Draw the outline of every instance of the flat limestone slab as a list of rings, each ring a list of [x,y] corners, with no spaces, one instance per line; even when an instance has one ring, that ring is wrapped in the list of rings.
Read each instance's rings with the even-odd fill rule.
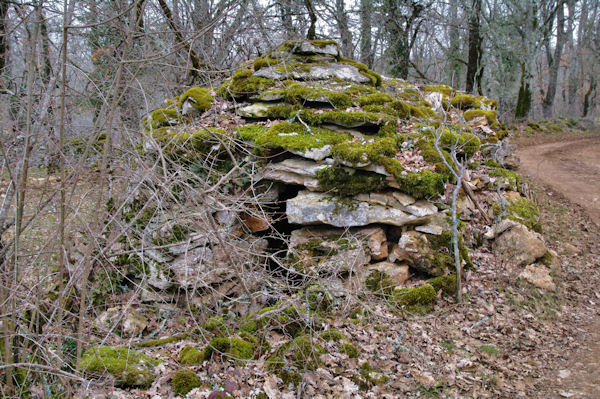
[[[398,226],[423,224],[429,220],[428,216],[415,216],[398,209],[368,203],[349,198],[340,199],[325,193],[302,191],[295,197],[287,201],[286,212],[289,223],[307,225],[326,224],[338,227],[346,227],[365,226],[371,224],[382,224]]]

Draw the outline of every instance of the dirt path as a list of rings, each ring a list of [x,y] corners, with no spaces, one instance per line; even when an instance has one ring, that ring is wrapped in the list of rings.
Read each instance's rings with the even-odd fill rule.
[[[525,147],[520,151],[522,172],[541,181],[573,202],[581,206],[588,212],[594,223],[600,226],[600,137],[591,137],[572,140],[565,140],[556,142]]]
[[[571,139],[564,139],[560,141],[526,146],[519,151],[521,159],[521,172],[541,182],[570,201],[580,206],[593,222],[600,227],[600,136]],[[581,327],[576,327],[580,334],[572,337],[577,343],[576,350],[565,353],[558,366],[549,372],[547,390],[544,394],[548,394],[552,397],[579,398],[600,398],[600,318],[596,311],[584,312],[589,317],[580,319]],[[600,306],[600,290],[594,290],[596,296],[580,303],[582,307],[592,308]],[[578,253],[572,255],[579,257]]]

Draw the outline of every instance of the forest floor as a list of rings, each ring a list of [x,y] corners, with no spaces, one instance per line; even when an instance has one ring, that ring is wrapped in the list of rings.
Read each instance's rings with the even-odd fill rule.
[[[557,134],[551,137],[539,137],[520,140],[521,173],[530,178],[536,189],[538,202],[544,217],[546,238],[562,249],[563,258],[564,300],[563,309],[568,306],[568,311],[556,322],[565,326],[574,323],[563,332],[570,335],[570,345],[548,365],[546,374],[541,378],[548,383],[537,385],[543,387],[539,397],[597,398],[600,393],[600,318],[598,307],[600,300],[600,290],[598,286],[598,265],[593,256],[599,253],[600,210],[600,136],[596,134],[579,136]]]

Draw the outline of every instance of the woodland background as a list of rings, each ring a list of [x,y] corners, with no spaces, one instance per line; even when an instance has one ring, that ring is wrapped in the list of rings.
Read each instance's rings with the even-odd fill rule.
[[[273,50],[284,41],[305,38],[338,40],[343,56],[356,59],[388,76],[422,82],[447,84],[469,92],[497,99],[500,122],[508,123],[527,119],[598,118],[598,77],[600,73],[600,0],[458,0],[454,1],[364,0],[356,1],[278,0],[192,0],[18,1],[0,0],[0,163],[2,196],[0,202],[0,314],[3,354],[14,354],[14,365],[0,363],[0,370],[10,377],[12,368],[35,363],[34,370],[51,371],[55,381],[84,381],[78,374],[63,367],[64,359],[56,356],[58,346],[81,355],[86,330],[85,319],[95,309],[94,292],[104,281],[92,276],[90,287],[77,287],[77,299],[72,295],[74,280],[66,280],[68,264],[80,265],[85,281],[97,270],[110,277],[114,270],[98,266],[105,257],[106,243],[114,239],[107,227],[112,221],[106,202],[110,201],[115,208],[129,200],[126,188],[142,174],[152,191],[168,195],[178,175],[153,175],[136,153],[141,135],[141,119],[165,100],[181,94],[191,85],[215,88],[243,62]],[[78,246],[85,255],[82,260],[71,261],[71,248]],[[131,224],[116,229],[120,235],[132,228]],[[64,337],[72,333],[73,338],[66,347]]]

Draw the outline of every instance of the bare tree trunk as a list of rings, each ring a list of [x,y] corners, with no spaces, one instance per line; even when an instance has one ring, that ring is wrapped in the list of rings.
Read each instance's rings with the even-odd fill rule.
[[[554,53],[552,56],[549,44],[546,46],[549,64],[549,79],[545,97],[542,105],[544,117],[549,119],[552,115],[552,110],[556,92],[557,84],[558,71],[562,54],[566,36],[566,32],[564,30],[565,23],[564,4],[560,4],[557,10],[556,16],[557,22],[557,35]]]
[[[8,40],[8,34],[6,24],[6,20],[10,4],[8,0],[0,0],[0,75],[5,73],[4,69],[5,69],[7,63],[9,47]]]
[[[360,61],[371,68],[374,62],[374,54],[372,48],[372,18],[373,4],[372,0],[361,0],[360,5],[360,19],[361,23],[360,34]]]
[[[577,41],[574,36],[575,1],[568,1],[567,3],[569,11],[569,26],[568,30],[569,40],[569,46],[568,50],[569,54],[569,60],[567,84],[567,96],[568,106],[567,110],[568,114],[572,114],[576,113],[577,105],[577,91],[579,82],[578,77],[581,53],[583,31],[587,16],[587,0],[582,0],[581,10],[581,14],[578,25]]]
[[[450,2],[449,6],[450,22],[449,35],[450,45],[448,51],[449,61],[448,82],[450,82],[453,87],[457,87],[456,83],[460,81],[462,66],[460,59],[460,32],[458,28],[458,6],[457,2]]]
[[[481,45],[482,40],[480,30],[481,0],[473,0],[471,10],[471,14],[469,17],[469,28],[468,51],[468,56],[466,80],[465,90],[470,93],[474,92],[474,88],[476,81],[480,83],[480,79],[477,75],[481,76],[481,70],[480,72],[482,54]]]
[[[344,57],[353,58],[353,50],[352,35],[349,29],[348,18],[345,9],[345,0],[336,0],[336,16],[337,24],[341,40],[342,53]]]
[[[304,2],[306,9],[307,9],[310,21],[310,25],[307,34],[307,39],[310,40],[315,40],[316,38],[316,27],[317,17],[314,8],[312,0],[304,0]]]
[[[186,54],[189,58],[192,65],[191,72],[192,81],[199,76],[199,71],[202,65],[202,64],[198,55],[192,47],[191,49],[191,45],[187,45],[186,40],[181,32],[174,19],[173,14],[171,10],[165,0],[158,0],[161,9],[168,23],[174,34],[177,41],[182,47],[186,49]]]
[[[296,34],[293,25],[292,13],[291,0],[280,0],[279,4],[281,15],[282,24],[284,29],[284,38],[287,40],[296,38]]]

